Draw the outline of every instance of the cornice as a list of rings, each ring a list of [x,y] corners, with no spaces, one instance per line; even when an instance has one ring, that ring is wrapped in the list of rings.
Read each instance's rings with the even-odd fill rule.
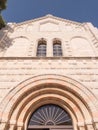
[[[20,26],[25,24],[29,24],[29,23],[38,21],[43,20],[49,18],[53,18],[51,19],[57,20],[71,24],[77,25],[83,27],[83,23],[81,23],[69,20],[58,17],[48,14],[48,15],[38,18],[37,18],[30,20],[19,23],[16,24],[16,26]]]
[[[0,60],[98,60],[98,57],[0,57]]]

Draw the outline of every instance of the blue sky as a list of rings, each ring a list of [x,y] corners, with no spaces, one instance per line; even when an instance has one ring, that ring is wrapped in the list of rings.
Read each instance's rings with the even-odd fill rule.
[[[43,16],[47,14],[51,14],[55,16],[67,19],[74,21],[81,22],[89,22],[93,23],[94,26],[98,27],[98,0],[8,0],[7,8],[6,10],[2,12],[2,14],[6,22],[15,22],[17,23],[22,22],[28,20],[29,20]]]

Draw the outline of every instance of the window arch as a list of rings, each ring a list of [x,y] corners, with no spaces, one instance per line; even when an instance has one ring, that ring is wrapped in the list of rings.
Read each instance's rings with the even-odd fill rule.
[[[38,108],[31,116],[29,120],[28,127],[36,125],[37,126],[42,126],[40,125],[47,126],[53,126],[66,125],[64,126],[68,125],[72,126],[72,121],[71,117],[68,112],[64,110],[64,109],[57,105],[51,104],[47,104],[45,105],[44,105]]]
[[[42,39],[38,41],[37,54],[38,57],[46,57],[46,39],[45,41],[42,37]]]
[[[53,44],[53,56],[62,56],[62,52],[61,41],[57,39],[54,39]]]

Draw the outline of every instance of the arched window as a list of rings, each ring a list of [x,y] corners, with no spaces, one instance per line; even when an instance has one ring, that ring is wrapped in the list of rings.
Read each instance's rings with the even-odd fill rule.
[[[37,56],[40,57],[45,57],[46,55],[46,41],[43,39],[41,39],[38,43],[37,52]]]
[[[72,128],[72,121],[71,117],[68,112],[63,109],[57,105],[52,104],[49,104],[42,106],[37,109],[31,116],[28,123],[28,128],[33,128],[34,130],[34,126],[38,126],[36,127],[39,128],[42,126],[46,126],[46,128],[54,126],[55,130],[57,127],[55,126],[63,126],[63,129],[62,130],[65,128],[67,127],[65,126],[70,126],[70,128]],[[73,129],[69,129],[72,130],[73,130]],[[67,130],[69,130],[68,128]]]
[[[53,42],[53,56],[62,56],[62,52],[61,41],[57,39],[56,38]]]

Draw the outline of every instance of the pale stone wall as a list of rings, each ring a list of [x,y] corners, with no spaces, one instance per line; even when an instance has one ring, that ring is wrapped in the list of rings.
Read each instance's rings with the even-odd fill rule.
[[[48,15],[48,16],[34,20],[18,24],[12,24],[10,23],[7,28],[1,30],[0,34],[2,34],[1,43],[0,42],[1,48],[3,44],[5,47],[3,45],[3,50],[0,53],[1,58],[4,57],[12,57],[14,58],[12,59],[0,59],[0,80],[1,84],[0,86],[1,90],[0,91],[1,93],[6,90],[6,91],[12,88],[21,82],[30,77],[39,73],[55,73],[62,74],[69,77],[74,79],[82,83],[87,87],[91,89],[98,97],[98,90],[97,92],[98,86],[97,84],[98,80],[98,67],[97,69],[98,64],[98,60],[94,57],[98,56],[98,47],[97,32],[98,32],[97,28],[94,28],[92,24],[88,23],[82,24],[58,18],[56,18],[50,15]],[[49,58],[41,59],[36,59],[36,54],[38,42],[38,40],[42,38],[45,38],[47,42],[47,57],[51,57]],[[54,58],[52,59],[50,58],[53,57],[53,38],[57,38],[61,40],[62,46],[63,56],[65,59]],[[88,59],[86,58],[66,59],[66,56],[67,57],[93,57]],[[17,57],[28,57],[30,58],[29,60],[26,58],[26,60],[20,58],[18,61]],[[1,94],[1,95],[5,96],[6,92],[5,94]],[[6,46],[5,44],[6,41]]]
[[[33,22],[33,20],[26,22],[18,24],[14,24],[10,25],[9,31],[7,32],[5,37],[7,44],[8,48],[0,54],[2,58],[3,57],[34,57],[36,56],[36,52],[38,41],[38,40],[42,38],[46,39],[47,43],[47,56],[49,57],[53,56],[52,52],[53,44],[53,40],[54,38],[58,38],[62,42],[63,54],[64,57],[78,57],[76,56],[83,57],[93,57],[98,56],[98,48],[97,44],[98,42],[97,38],[95,34],[96,31],[94,27],[92,27],[92,25],[88,23],[84,24],[77,23],[65,20],[53,18],[48,16],[48,17],[42,19],[34,20]],[[1,44],[1,45],[4,44],[2,39]],[[6,37],[10,38],[7,41]],[[92,30],[94,30],[94,34],[93,32]]]
[[[0,101],[6,95],[6,91],[7,92],[16,86],[21,82],[27,79],[36,75],[45,74],[54,74],[63,75],[73,79],[81,83],[86,87],[94,92],[97,98],[98,98],[98,59],[77,59],[68,59],[64,58],[60,59],[50,59],[52,58],[44,59],[39,59],[33,58],[27,59],[23,58],[25,59],[6,59],[0,59],[0,96]]]
[[[95,97],[98,101],[98,38],[98,29],[94,27],[93,26],[92,24],[88,23],[83,23],[83,24],[62,19],[49,15],[42,18],[37,19],[18,24],[12,24],[8,25],[8,29],[4,29],[0,32],[2,38],[0,40],[0,48],[1,46],[0,53],[0,102],[2,102],[4,98],[8,95],[8,101],[12,95],[11,95],[7,93],[11,92],[15,93],[12,91],[18,87],[23,81],[23,83],[27,80],[37,75],[61,75],[70,79],[77,82],[76,84],[78,85],[78,83],[85,87],[84,88],[84,89],[89,90]],[[44,38],[47,42],[47,56],[43,58],[37,57],[36,56],[38,41],[38,40],[42,38]],[[53,39],[56,38],[60,40],[62,44],[62,48],[63,56],[61,57],[53,57]],[[89,119],[86,123],[88,124],[87,129],[90,130],[90,129],[95,130],[91,124],[93,123],[89,121]],[[80,121],[79,125],[81,130],[85,130],[84,125],[85,124]],[[97,119],[98,117],[96,117],[95,116],[96,122],[96,127],[97,129],[97,124],[98,123]],[[14,130],[14,127],[12,122],[12,126],[9,128],[13,127],[11,130]],[[19,95],[11,102],[12,104],[16,98],[17,99]],[[98,102],[95,100],[94,104],[98,104]],[[77,107],[73,107],[75,112],[75,109],[79,109]],[[96,112],[95,111],[93,107],[92,106],[92,111]],[[88,104],[92,105],[89,100]],[[5,130],[3,127],[3,125],[1,130]],[[89,92],[87,92],[87,95],[89,95]],[[5,102],[4,101],[6,107],[6,100]],[[82,111],[85,113],[86,110]],[[46,79],[51,78],[51,76]],[[93,96],[91,97],[93,101]],[[93,114],[97,116],[96,113]],[[86,97],[84,96],[84,98],[88,98]],[[78,100],[77,98],[77,102],[78,104]],[[83,104],[85,105],[84,101]],[[18,127],[17,130],[19,130]],[[81,95],[81,90],[80,93]]]

